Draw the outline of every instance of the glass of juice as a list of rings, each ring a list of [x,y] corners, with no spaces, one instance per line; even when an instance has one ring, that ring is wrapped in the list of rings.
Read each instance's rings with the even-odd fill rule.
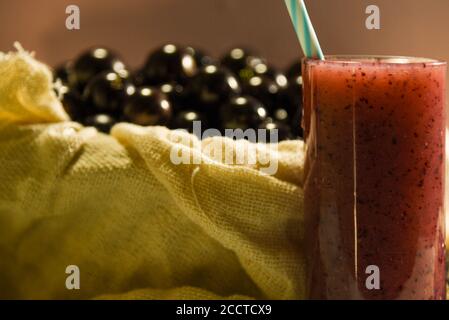
[[[307,254],[308,290],[311,299],[445,299],[445,254],[444,179],[446,112],[445,95],[446,63],[430,59],[401,57],[329,56],[324,60],[304,59],[303,64],[304,115],[303,124],[306,142],[305,196],[304,201],[306,228],[305,250]]]

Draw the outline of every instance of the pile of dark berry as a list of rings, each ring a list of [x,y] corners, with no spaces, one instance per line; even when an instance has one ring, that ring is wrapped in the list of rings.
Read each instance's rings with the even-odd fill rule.
[[[201,121],[201,130],[215,128],[222,132],[226,129],[278,129],[279,140],[300,138],[302,134],[300,127],[302,96],[301,66],[299,59],[284,73],[276,69],[250,50],[235,48],[226,53],[220,60],[215,60],[201,51],[190,47],[183,47],[167,44],[151,53],[142,67],[132,72],[114,52],[103,48],[93,48],[83,53],[75,59],[55,69],[55,78],[60,80],[63,86],[58,90],[64,94],[62,100],[64,107],[73,120],[95,127],[103,132],[108,132],[113,124],[119,121],[125,121],[145,126],[162,125],[174,129],[185,129],[191,132],[193,121]]]

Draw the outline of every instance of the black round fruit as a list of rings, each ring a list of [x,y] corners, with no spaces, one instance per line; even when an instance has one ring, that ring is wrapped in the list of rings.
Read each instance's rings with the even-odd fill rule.
[[[217,62],[214,59],[203,51],[203,50],[189,46],[185,49],[187,53],[191,54],[191,55],[194,59],[198,68],[200,68],[211,64],[215,64],[216,66]]]
[[[239,128],[243,130],[250,128],[257,129],[267,117],[267,112],[263,104],[253,97],[246,96],[233,97],[228,103],[223,104],[220,110],[220,115],[223,129],[235,129]]]
[[[81,91],[90,80],[98,74],[104,71],[114,71],[121,74],[126,71],[125,65],[118,58],[116,54],[105,48],[93,48],[80,55],[75,61],[73,65],[72,71],[69,75],[69,82],[72,87],[77,88]]]
[[[253,57],[253,53],[249,50],[241,47],[237,47],[232,49],[221,58],[221,64],[237,75],[239,75],[240,71],[246,68],[248,65],[249,60]]]
[[[191,134],[193,131],[193,126],[195,121],[200,122],[201,128],[201,132],[209,127],[208,126],[205,115],[193,110],[186,110],[180,112],[176,114],[173,120],[169,126],[173,129],[183,129],[188,130]]]
[[[289,66],[286,72],[286,75],[288,79],[296,79],[297,77],[302,75],[302,64],[300,58],[293,63],[293,64]]]
[[[304,136],[304,134],[302,126],[302,109],[298,109],[294,115],[293,116],[290,124],[292,135],[297,138],[303,138]]]
[[[56,67],[53,72],[53,75],[55,82],[58,78],[64,85],[68,84],[69,80],[69,76],[72,72],[72,65],[70,62],[66,62]]]
[[[185,93],[184,88],[182,85],[174,83],[167,83],[165,84],[164,84],[159,87],[160,91],[166,95],[168,100],[170,103],[174,112],[176,112],[182,110],[189,103]]]
[[[122,76],[114,72],[105,71],[99,74],[89,81],[84,91],[83,97],[89,109],[87,112],[90,114],[97,113],[105,113],[116,116],[120,115],[123,109],[123,105],[126,98],[129,93],[128,91],[133,91],[133,87],[129,83],[128,78]]]
[[[75,90],[67,86],[62,86],[59,90],[62,95],[61,102],[64,109],[73,121],[81,121],[85,117],[86,113],[85,114],[86,108],[84,102],[80,94]]]
[[[91,126],[95,127],[99,131],[105,133],[109,133],[111,128],[116,122],[115,118],[111,117],[110,115],[104,114],[95,114],[97,115],[92,115],[86,118],[83,122],[83,124],[87,126]]]
[[[267,78],[275,82],[276,85],[280,88],[287,87],[288,83],[287,77],[281,72],[280,72],[275,68],[267,63],[264,59],[257,57],[249,57],[247,65],[244,69],[240,70],[238,75],[240,80],[244,83],[246,83],[252,78],[256,76]]]
[[[268,67],[263,59],[256,57],[252,56],[248,56],[245,60],[245,64],[239,69],[234,71],[238,77],[241,81],[242,82],[246,82],[251,78],[258,75],[266,75],[264,74],[268,72]],[[237,66],[234,68],[237,69]]]
[[[142,87],[137,89],[135,93],[129,96],[125,104],[123,115],[124,120],[143,126],[162,125],[167,125],[171,119],[172,115],[172,108],[165,94],[164,94],[157,89],[148,87]]]
[[[228,100],[228,99],[241,93],[241,88],[237,79],[230,71],[225,68],[214,66],[216,65],[208,65],[200,70],[200,71],[192,80],[189,84],[188,89],[189,94],[196,103],[209,109],[208,106],[215,106]]]
[[[143,70],[145,77],[145,85],[160,85],[169,82],[174,82],[184,84],[197,73],[198,67],[192,51],[172,44],[167,44],[151,53],[146,62],[143,68]]]
[[[256,98],[264,104],[268,111],[273,110],[276,106],[278,100],[279,88],[275,81],[263,76],[254,76],[247,81],[243,85],[243,90],[244,94],[252,96]]]
[[[130,76],[130,81],[134,86],[138,87],[147,85],[146,82],[146,78],[144,70],[139,70],[132,72]]]
[[[293,114],[290,114],[289,111],[281,107],[282,108],[277,108],[271,112],[270,116],[275,120],[284,123],[288,124],[289,123],[292,121]]]
[[[275,143],[284,140],[291,139],[292,137],[291,131],[289,126],[285,123],[274,120],[270,118],[267,118],[259,127],[259,129],[265,129],[266,131],[266,142],[269,143]]]
[[[292,78],[289,82],[287,87],[282,89],[279,94],[278,107],[281,107],[287,110],[291,115],[295,114],[297,110],[301,110],[303,102],[302,99],[303,98],[302,91],[302,76],[297,76],[296,78]]]

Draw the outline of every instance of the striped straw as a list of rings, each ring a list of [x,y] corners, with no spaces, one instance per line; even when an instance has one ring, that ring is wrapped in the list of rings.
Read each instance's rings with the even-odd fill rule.
[[[304,0],[285,0],[286,5],[293,23],[294,27],[302,48],[305,56],[309,58],[317,58],[324,61],[324,56],[314,29],[309,16],[305,5]]]

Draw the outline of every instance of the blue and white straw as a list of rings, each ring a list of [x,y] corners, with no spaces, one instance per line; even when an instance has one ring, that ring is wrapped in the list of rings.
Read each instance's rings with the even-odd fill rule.
[[[314,29],[309,16],[305,5],[304,0],[285,0],[286,5],[288,9],[294,28],[299,40],[305,56],[309,58],[316,58],[324,60],[324,56]]]

